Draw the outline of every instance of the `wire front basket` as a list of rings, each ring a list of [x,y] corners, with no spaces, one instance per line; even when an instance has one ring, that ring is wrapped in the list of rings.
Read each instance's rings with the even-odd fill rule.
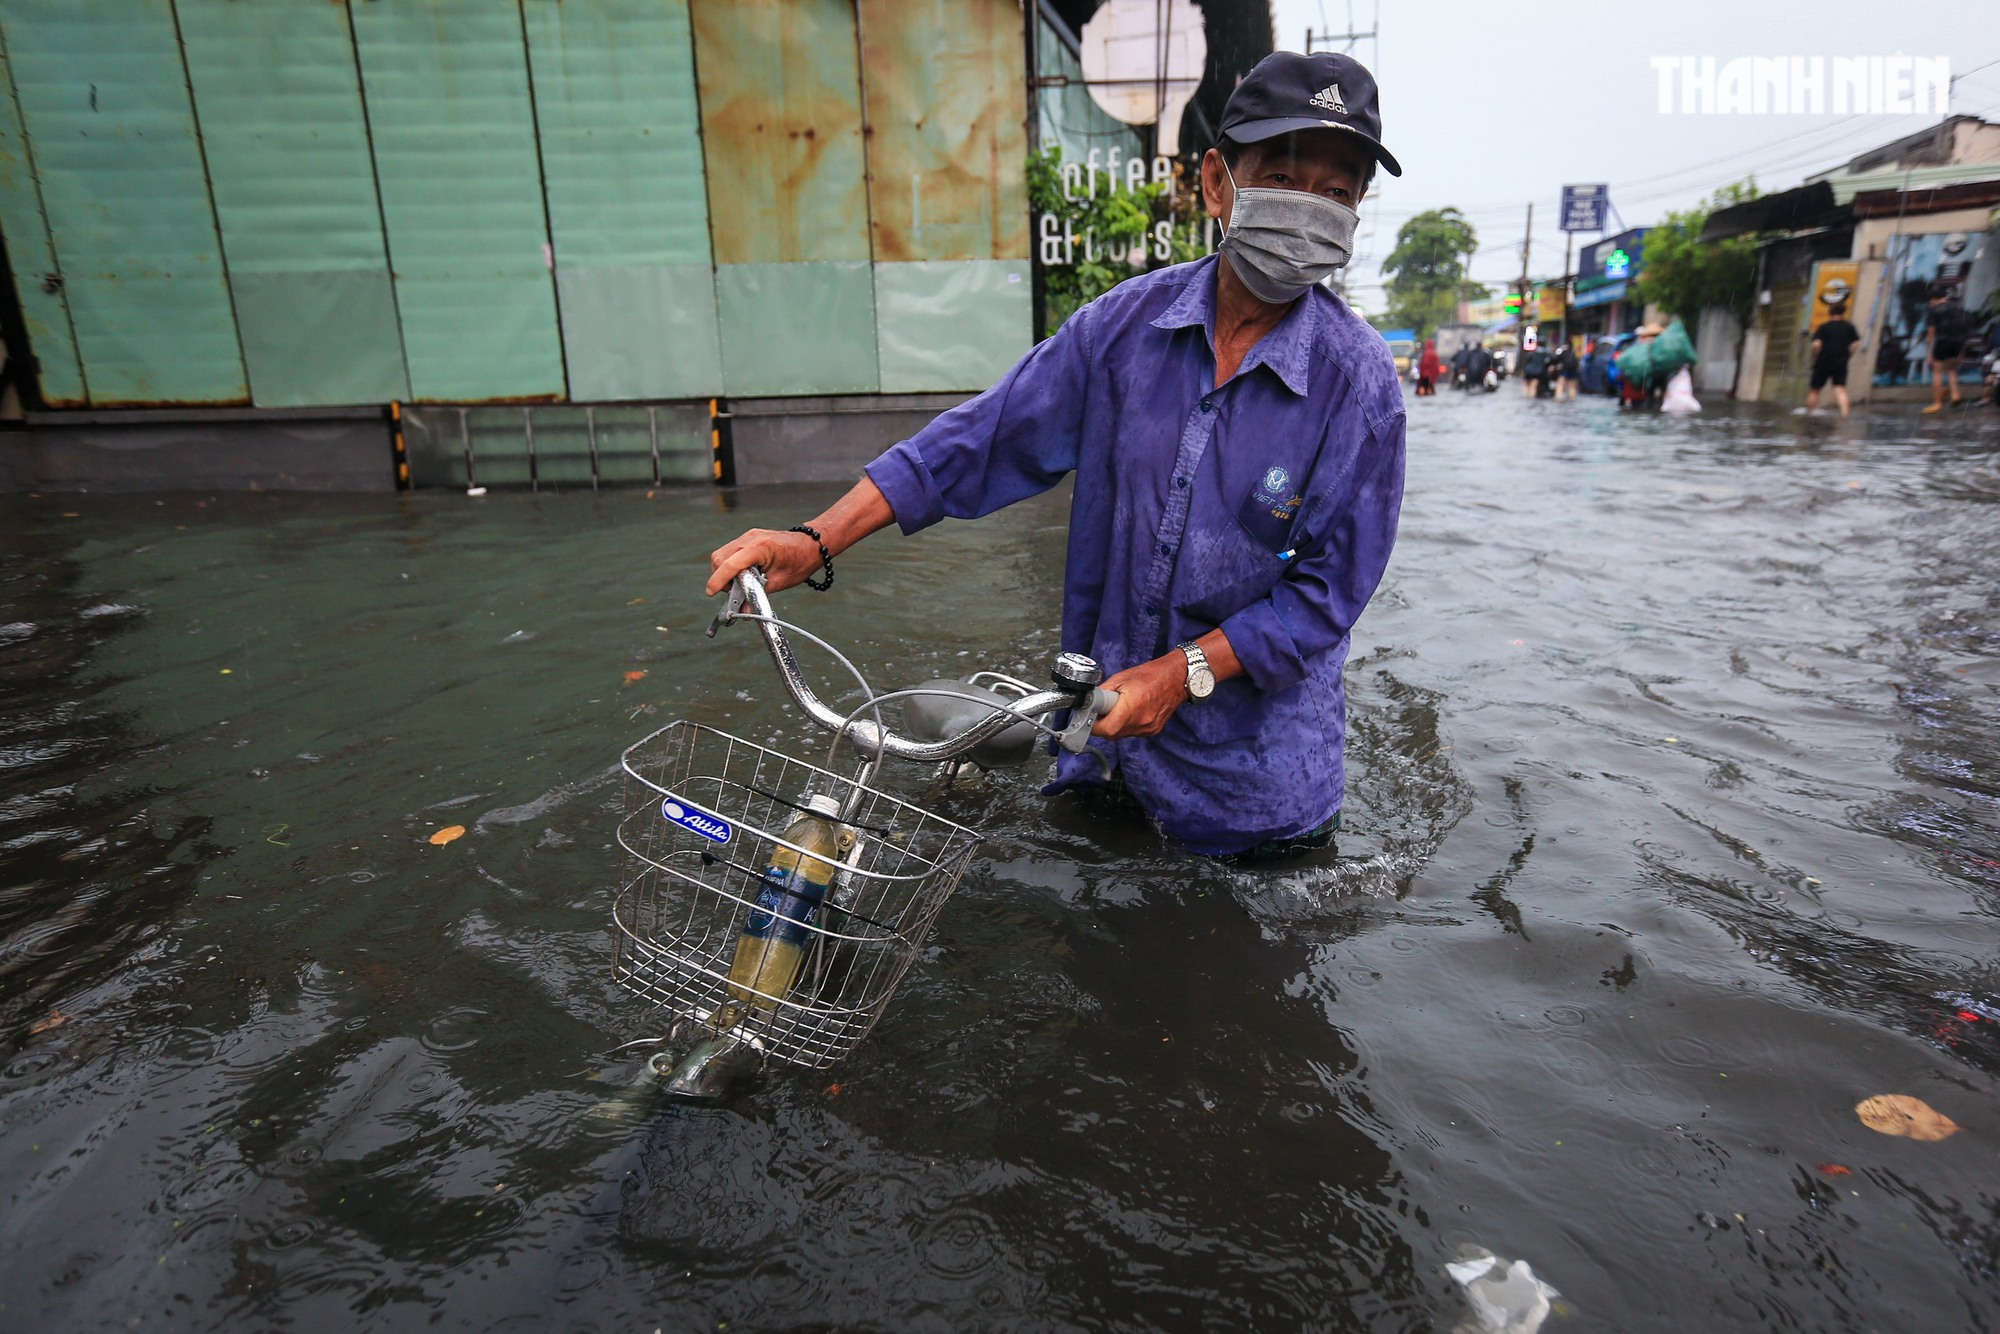
[[[754,909],[774,854],[785,848],[810,853],[782,837],[812,795],[830,795],[842,805],[841,824],[855,839],[841,855],[831,887],[809,923],[797,978],[783,997],[760,994],[740,1026],[773,1057],[812,1068],[827,1067],[845,1056],[872,1029],[961,877],[978,842],[976,833],[857,781],[702,725],[678,721],[632,745],[623,755],[627,797],[618,839],[626,855],[625,883],[615,902],[614,978],[627,989],[683,1018],[705,1020],[745,994],[728,980],[739,936]]]

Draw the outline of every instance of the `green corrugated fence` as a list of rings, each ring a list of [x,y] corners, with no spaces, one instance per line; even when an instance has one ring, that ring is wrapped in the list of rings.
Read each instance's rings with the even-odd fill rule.
[[[0,221],[44,401],[52,407],[183,404],[303,407],[374,403],[600,403],[983,388],[1027,348],[1030,337],[1022,7],[1009,0],[0,0]],[[633,429],[614,416],[604,439]]]

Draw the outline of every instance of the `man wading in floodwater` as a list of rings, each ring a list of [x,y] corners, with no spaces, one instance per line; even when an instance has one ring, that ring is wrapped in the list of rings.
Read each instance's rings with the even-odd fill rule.
[[[1331,843],[1343,800],[1344,666],[1351,628],[1380,580],[1393,544],[1404,480],[1404,410],[1394,361],[1379,334],[1317,282],[1348,262],[1361,200],[1377,164],[1401,175],[1381,141],[1376,86],[1368,70],[1346,55],[1276,53],[1262,60],[1229,97],[1220,144],[1201,163],[1204,204],[1225,227],[1221,255],[1135,277],[1083,308],[982,395],[948,412],[868,465],[865,478],[825,513],[789,533],[754,529],[712,553],[711,595],[748,567],[761,566],[773,591],[802,583],[852,544],[895,521],[910,534],[945,517],[978,518],[1076,474],[1068,543],[1061,645],[1104,663],[1120,703],[1096,723],[1093,755],[1062,755],[1051,793],[1076,787],[1111,805],[1134,803],[1194,852],[1262,862]]]

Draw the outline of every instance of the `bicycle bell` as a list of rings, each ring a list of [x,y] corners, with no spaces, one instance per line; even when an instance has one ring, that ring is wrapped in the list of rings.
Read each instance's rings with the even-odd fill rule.
[[[1101,683],[1103,676],[1102,668],[1094,659],[1086,655],[1072,652],[1063,652],[1056,658],[1052,671],[1052,678],[1058,689],[1078,698],[1086,696]]]

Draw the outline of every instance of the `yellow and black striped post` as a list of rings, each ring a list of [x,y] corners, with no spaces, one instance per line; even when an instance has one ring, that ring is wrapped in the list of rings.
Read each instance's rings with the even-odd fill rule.
[[[400,401],[392,401],[389,406],[392,452],[395,469],[396,488],[399,492],[411,490],[411,480]]]
[[[734,486],[736,481],[731,430],[731,416],[726,399],[710,399],[712,470],[713,479],[719,486]]]

